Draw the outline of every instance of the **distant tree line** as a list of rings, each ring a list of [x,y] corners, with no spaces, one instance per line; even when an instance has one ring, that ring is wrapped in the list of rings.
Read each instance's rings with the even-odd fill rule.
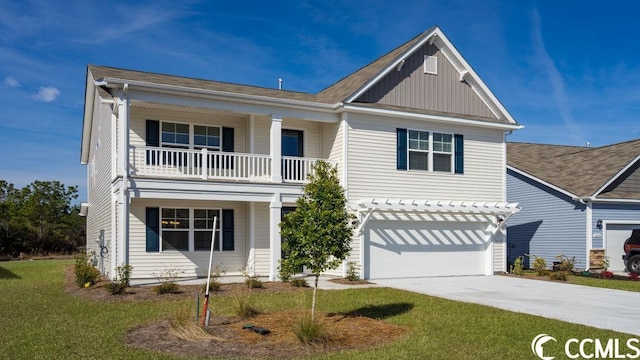
[[[57,181],[35,181],[20,189],[4,180],[0,180],[0,255],[8,255],[15,257],[22,253],[37,255],[56,253],[70,254],[76,251],[77,247],[85,244],[85,218],[79,215],[80,205],[72,205],[72,201],[78,198],[78,186],[67,186]]]

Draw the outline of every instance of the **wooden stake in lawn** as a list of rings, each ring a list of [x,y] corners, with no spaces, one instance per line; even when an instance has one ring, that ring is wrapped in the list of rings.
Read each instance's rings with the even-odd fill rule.
[[[209,260],[208,273],[205,292],[205,300],[203,306],[202,315],[200,321],[200,326],[204,326],[207,317],[209,298],[209,289],[211,272],[213,255],[215,240],[216,229],[217,223],[217,217],[214,216],[213,223],[210,251],[210,256]]]

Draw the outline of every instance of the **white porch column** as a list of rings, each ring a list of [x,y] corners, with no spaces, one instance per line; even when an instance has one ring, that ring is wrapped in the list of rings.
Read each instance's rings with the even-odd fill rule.
[[[247,263],[249,275],[251,276],[255,276],[255,246],[256,248],[255,242],[256,238],[255,237],[256,233],[255,224],[255,202],[250,202],[249,205],[249,254]]]
[[[281,238],[279,224],[281,221],[281,213],[282,203],[280,194],[276,194],[270,204],[270,265],[269,280],[274,281],[278,276],[278,268],[281,255]]]
[[[282,183],[281,158],[281,144],[282,122],[282,115],[273,114],[271,119],[270,138],[270,154],[272,159],[271,170],[271,183]]]
[[[130,200],[128,175],[129,175],[129,152],[130,106],[130,102],[127,93],[128,84],[125,84],[123,90],[118,95],[118,116],[120,120],[120,131],[119,135],[120,141],[120,149],[119,149],[122,180],[119,196],[119,201],[121,205],[120,239],[122,240],[119,248],[121,264],[129,264],[129,204]]]

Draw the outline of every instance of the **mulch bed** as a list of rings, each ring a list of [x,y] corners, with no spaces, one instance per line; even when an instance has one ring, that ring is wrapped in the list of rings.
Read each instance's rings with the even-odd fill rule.
[[[231,358],[270,359],[292,359],[330,352],[336,352],[376,347],[395,340],[408,333],[409,329],[367,317],[367,309],[363,307],[362,314],[357,310],[343,314],[333,314],[317,313],[315,318],[323,324],[329,336],[322,344],[302,345],[296,338],[291,329],[294,322],[302,316],[302,312],[295,310],[259,314],[249,319],[242,319],[238,317],[213,315],[210,326],[205,329],[216,338],[207,340],[187,341],[173,335],[169,319],[136,327],[125,334],[124,341],[129,346],[185,356],[195,356]],[[202,293],[203,285],[180,285],[181,293],[159,295],[153,292],[153,286],[135,286],[127,288],[127,295],[110,295],[105,288],[109,281],[103,280],[88,288],[78,288],[75,282],[73,266],[68,266],[65,273],[65,286],[66,292],[76,297],[94,301],[160,301],[191,297],[196,293]],[[284,282],[263,282],[264,288],[251,290],[257,292],[294,292],[311,291],[311,288],[298,288]],[[211,296],[231,296],[248,288],[242,284],[222,284],[220,291],[211,292]],[[248,323],[268,329],[270,333],[266,335],[260,335],[250,330],[243,329],[243,325]],[[352,285],[357,283],[366,284],[368,281],[356,282],[334,278],[334,282]]]
[[[374,284],[370,282],[369,281],[360,279],[358,280],[350,280],[343,278],[335,278],[328,280],[328,281],[344,285],[359,285]]]

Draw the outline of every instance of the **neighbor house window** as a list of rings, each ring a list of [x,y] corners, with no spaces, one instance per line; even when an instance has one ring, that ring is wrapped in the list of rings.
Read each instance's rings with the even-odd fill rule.
[[[172,250],[189,251],[189,245],[190,213],[189,209],[183,209],[163,208],[162,211],[161,225],[162,247],[163,250]]]

